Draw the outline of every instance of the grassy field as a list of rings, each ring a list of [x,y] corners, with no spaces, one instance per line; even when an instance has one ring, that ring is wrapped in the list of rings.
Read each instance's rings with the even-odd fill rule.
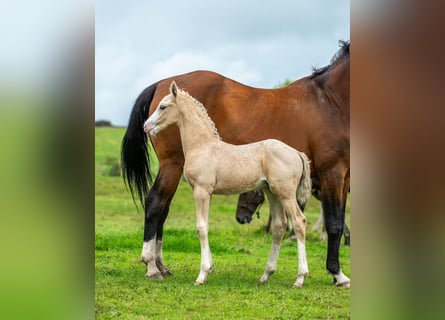
[[[310,232],[319,215],[319,203],[311,198],[305,213],[308,221],[307,252],[310,273],[302,289],[292,288],[297,272],[297,253],[296,242],[287,240],[283,241],[276,272],[265,285],[260,286],[256,283],[264,270],[272,240],[270,235],[263,232],[268,216],[268,204],[262,206],[260,218],[255,217],[250,225],[239,225],[235,219],[237,196],[214,196],[211,203],[209,240],[214,264],[214,269],[205,286],[193,286],[200,269],[200,251],[199,242],[195,229],[195,209],[190,186],[182,181],[172,202],[170,213],[165,225],[163,253],[165,263],[174,274],[161,281],[144,278],[146,266],[139,262],[143,238],[143,211],[136,209],[119,173],[119,158],[120,144],[125,128],[96,128],[96,151],[95,184],[96,200],[95,221],[96,275],[95,310],[97,319],[121,318],[126,319],[344,319],[350,317],[350,290],[333,287],[331,278],[325,270],[326,242],[320,240],[318,233]],[[345,274],[350,275],[350,248],[342,246],[340,252],[340,261]]]

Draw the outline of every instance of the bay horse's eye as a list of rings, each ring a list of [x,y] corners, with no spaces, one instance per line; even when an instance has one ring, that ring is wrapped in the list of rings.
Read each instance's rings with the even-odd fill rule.
[[[160,108],[160,110],[164,110],[168,107],[165,105],[161,105]]]

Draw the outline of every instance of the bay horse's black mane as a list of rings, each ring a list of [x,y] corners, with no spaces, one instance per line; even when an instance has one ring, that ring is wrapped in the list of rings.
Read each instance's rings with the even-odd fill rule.
[[[344,58],[349,58],[350,52],[350,41],[346,41],[340,40],[339,43],[340,48],[336,53],[331,59],[330,64],[326,66],[318,68],[317,67],[313,67],[313,72],[310,78],[314,78],[325,73],[338,63],[338,61],[342,60]]]

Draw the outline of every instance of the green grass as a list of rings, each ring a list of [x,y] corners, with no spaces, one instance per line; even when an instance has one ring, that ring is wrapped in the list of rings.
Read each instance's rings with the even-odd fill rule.
[[[214,264],[214,269],[206,285],[197,287],[193,285],[200,269],[200,255],[199,242],[195,229],[195,208],[190,186],[181,181],[171,207],[169,216],[165,224],[163,254],[165,263],[174,274],[161,281],[144,278],[145,266],[139,262],[143,236],[143,211],[137,211],[121,177],[110,174],[110,169],[115,161],[119,161],[120,144],[125,128],[96,128],[96,265],[96,319],[120,318],[125,319],[342,319],[350,317],[350,290],[333,287],[331,278],[325,270],[326,242],[319,240],[319,235],[310,231],[319,214],[319,203],[314,199],[310,200],[305,213],[308,221],[307,250],[310,273],[302,289],[292,288],[297,272],[297,252],[296,243],[288,240],[283,241],[277,271],[265,285],[259,286],[257,282],[264,270],[272,240],[271,235],[263,233],[268,216],[268,204],[262,206],[260,218],[255,218],[250,225],[239,225],[235,219],[237,196],[214,196],[211,203],[209,240]],[[349,248],[341,245],[340,260],[344,273],[350,275]]]

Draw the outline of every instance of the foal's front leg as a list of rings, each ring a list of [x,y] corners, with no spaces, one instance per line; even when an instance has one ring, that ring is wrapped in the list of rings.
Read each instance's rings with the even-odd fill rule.
[[[211,271],[212,267],[212,259],[208,239],[208,223],[210,200],[211,195],[204,189],[200,187],[194,187],[194,197],[196,206],[197,214],[197,229],[199,237],[201,249],[201,267],[199,275],[195,282],[195,285],[199,285],[204,284],[207,280],[208,275]]]

